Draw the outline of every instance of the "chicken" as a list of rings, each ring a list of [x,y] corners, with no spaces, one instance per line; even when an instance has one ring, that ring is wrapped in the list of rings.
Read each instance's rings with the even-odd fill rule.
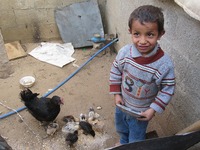
[[[68,146],[73,147],[73,145],[76,141],[77,143],[78,137],[78,131],[77,130],[72,133],[68,133],[66,136],[65,140],[67,145],[70,145]]]
[[[54,134],[59,128],[59,124],[55,122],[51,122],[50,124],[49,122],[49,126],[48,124],[46,131],[48,136],[49,135],[54,135]]]
[[[22,101],[23,101],[25,106],[26,106],[28,110],[34,118],[41,122],[47,122],[45,123],[53,122],[56,118],[58,115],[60,111],[60,105],[63,104],[63,99],[58,96],[54,96],[51,98],[47,98],[43,97],[39,98],[36,96],[40,95],[38,93],[34,93],[29,89],[28,88],[20,92],[20,96]]]
[[[95,133],[93,129],[92,130],[92,125],[84,119],[86,118],[85,115],[81,114],[80,116],[80,120],[79,125],[81,129],[82,129],[84,134],[87,135],[89,134],[93,136],[94,138],[95,134]]]
[[[70,122],[75,122],[75,118],[71,115],[67,115],[69,116],[64,116],[62,120],[67,123]]]
[[[66,144],[70,146],[71,147],[73,147],[73,145],[76,141],[77,143],[78,137],[78,133],[79,125],[76,121],[75,123],[75,118],[71,115],[67,115],[69,116],[64,116],[63,119],[64,123],[65,121],[66,123],[62,128],[62,132],[65,138]]]
[[[67,122],[69,123],[65,123],[67,124],[63,126],[62,128],[62,132],[65,136],[66,135],[69,133],[75,133],[73,132],[79,129],[79,124],[78,124],[75,122]]]
[[[87,121],[87,115],[82,113],[81,113],[79,119],[81,121]]]
[[[95,112],[93,108],[91,107],[90,107],[88,115],[88,119],[89,121],[93,121],[95,118]]]

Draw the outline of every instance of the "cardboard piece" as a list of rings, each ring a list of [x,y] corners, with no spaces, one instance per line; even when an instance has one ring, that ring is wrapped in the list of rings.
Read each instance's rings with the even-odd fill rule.
[[[9,60],[11,60],[22,57],[27,56],[26,52],[24,50],[19,42],[20,41],[13,41],[15,42],[7,43],[5,44],[6,52]]]

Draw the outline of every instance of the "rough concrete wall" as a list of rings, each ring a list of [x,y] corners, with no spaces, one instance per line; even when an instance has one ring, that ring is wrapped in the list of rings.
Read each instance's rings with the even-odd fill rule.
[[[63,7],[67,5],[69,5],[73,3],[85,1],[86,0],[30,0],[11,0],[7,1],[3,0],[0,0],[1,5],[0,6],[1,13],[0,14],[0,28],[1,28],[5,43],[17,40],[21,40],[22,43],[31,42],[47,41],[49,40],[60,39],[59,31],[55,22],[54,15],[54,10],[57,8]]]
[[[174,61],[176,74],[177,83],[176,92],[170,104],[162,115],[157,115],[151,123],[150,126],[158,131],[159,135],[171,135],[190,125],[199,119],[200,109],[198,108],[200,105],[199,79],[200,69],[199,63],[200,59],[199,58],[200,52],[198,48],[200,47],[200,26],[199,22],[188,15],[172,0],[147,0],[143,1],[139,0],[98,0],[104,22],[104,26],[107,33],[118,33],[119,37],[119,42],[115,44],[118,51],[124,44],[131,43],[131,38],[128,32],[128,18],[130,13],[138,6],[146,4],[150,4],[162,7],[165,17],[165,26],[166,32],[160,41],[163,49],[170,54]],[[1,3],[0,8],[1,11],[0,16],[0,28],[2,29],[2,33],[6,42],[17,40],[22,40],[22,42],[28,42],[32,41],[53,39],[60,38],[54,18],[54,9],[68,5],[72,3],[84,1],[85,0],[53,0],[49,1],[45,0],[29,0],[25,1],[19,0],[8,0],[10,1],[0,0]]]
[[[118,50],[124,45],[131,42],[131,38],[128,32],[128,18],[130,13],[137,7],[141,5],[147,4],[151,4],[157,6],[162,7],[165,17],[165,26],[166,34],[162,37],[160,42],[163,49],[171,56],[175,63],[176,81],[177,81],[176,92],[170,104],[167,109],[162,115],[158,115],[152,120],[151,124],[153,129],[157,130],[160,135],[171,135],[177,132],[190,125],[199,119],[200,109],[199,110],[200,102],[200,94],[199,90],[200,84],[200,75],[200,67],[199,65],[200,61],[199,57],[200,53],[199,49],[200,45],[200,22],[192,18],[188,15],[172,0],[147,0],[143,1],[139,0],[128,0],[124,1],[120,0],[108,0],[106,6],[106,28],[109,33],[118,33],[119,37],[119,41],[116,45],[116,49]]]
[[[0,79],[4,79],[9,77],[14,71],[10,63],[6,54],[6,50],[5,49],[3,37],[1,33],[1,29],[0,31]]]

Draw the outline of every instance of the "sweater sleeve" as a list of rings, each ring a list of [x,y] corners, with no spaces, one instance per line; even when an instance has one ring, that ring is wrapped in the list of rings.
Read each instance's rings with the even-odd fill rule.
[[[110,77],[109,81],[110,85],[110,94],[121,94],[121,90],[122,76],[123,64],[124,58],[124,54],[123,54],[124,52],[122,48],[118,53],[111,67],[110,73]]]
[[[157,95],[155,99],[151,105],[150,104],[151,109],[152,107],[156,112],[161,113],[165,110],[165,108],[169,103],[171,99],[174,94],[175,88],[175,80],[174,67],[172,63],[170,64],[172,65],[164,65],[160,67],[159,71],[163,73],[161,75],[156,81],[158,86],[159,84],[159,90]]]

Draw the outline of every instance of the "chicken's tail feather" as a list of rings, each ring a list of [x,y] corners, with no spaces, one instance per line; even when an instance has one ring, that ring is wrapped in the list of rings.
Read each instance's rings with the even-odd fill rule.
[[[38,93],[32,93],[32,91],[31,90],[27,88],[27,89],[24,90],[20,92],[20,96],[21,100],[25,102],[26,101],[33,99],[39,95]]]

